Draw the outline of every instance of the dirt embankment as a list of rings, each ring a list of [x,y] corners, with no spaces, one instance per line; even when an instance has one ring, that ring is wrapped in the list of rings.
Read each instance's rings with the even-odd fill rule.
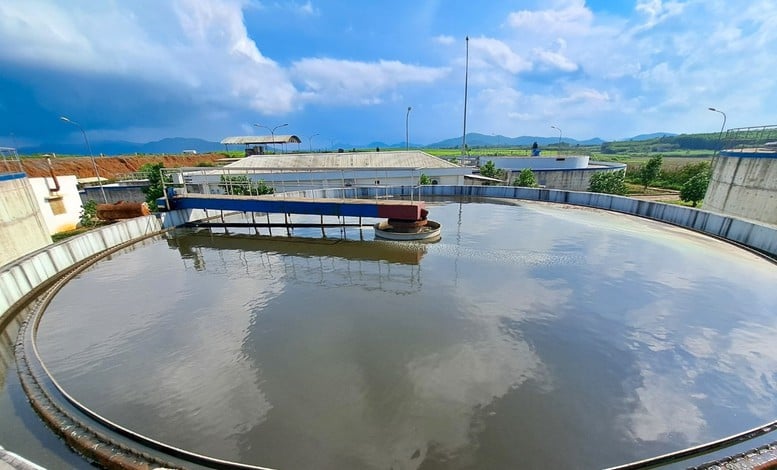
[[[113,179],[123,175],[136,172],[145,164],[149,163],[153,164],[162,163],[166,168],[181,167],[193,167],[203,163],[215,164],[218,159],[226,158],[221,153],[186,155],[102,157],[94,157],[100,176],[104,178]],[[95,176],[90,157],[69,157],[67,158],[51,158],[51,164],[57,176],[74,175],[81,179]],[[21,158],[23,170],[31,177],[46,177],[50,175],[49,169],[45,158]]]

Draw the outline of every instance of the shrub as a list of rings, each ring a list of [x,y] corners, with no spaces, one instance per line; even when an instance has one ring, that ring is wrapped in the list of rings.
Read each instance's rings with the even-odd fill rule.
[[[150,185],[142,189],[143,192],[146,196],[146,201],[151,211],[158,211],[156,200],[164,196],[164,191],[161,171],[164,167],[164,165],[160,163],[153,164],[149,163],[140,167],[139,171],[146,174]],[[169,178],[164,182],[169,183]]]
[[[517,178],[513,181],[513,186],[528,187],[538,187],[537,180],[532,170],[528,168],[524,168],[519,174]]]
[[[620,171],[608,172],[597,172],[592,175],[589,188],[589,191],[593,192],[611,194],[624,195],[628,192],[625,183],[625,170],[618,170]]]
[[[679,190],[690,179],[694,176],[700,173],[709,173],[711,170],[711,166],[709,160],[696,163],[688,164],[674,170],[665,170],[661,172],[661,180],[664,186]]]
[[[253,182],[247,176],[243,175],[229,176],[231,175],[221,175],[219,186],[224,190],[225,194],[232,195],[257,195],[270,194],[274,193],[274,189],[266,185],[263,181]]]
[[[82,204],[82,208],[81,208],[79,225],[83,227],[93,227],[98,224],[98,220],[96,214],[96,208],[97,204],[94,200],[90,200]]]

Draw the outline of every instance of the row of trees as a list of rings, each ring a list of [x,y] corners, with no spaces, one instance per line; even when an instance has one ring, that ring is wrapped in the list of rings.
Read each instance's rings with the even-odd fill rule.
[[[684,134],[672,136],[665,136],[642,140],[632,141],[621,141],[603,142],[600,146],[600,152],[603,154],[634,154],[655,151],[688,150],[708,150],[713,151],[719,149],[720,145],[720,133],[705,133],[703,134]]]
[[[695,207],[703,199],[710,180],[711,172],[709,162],[701,162],[686,165],[678,169],[664,172],[662,168],[663,160],[660,155],[651,158],[648,162],[638,168],[629,179],[642,185],[645,190],[657,181],[662,181],[662,186],[680,190],[679,196],[682,201],[691,203]],[[620,171],[597,172],[592,175],[588,190],[592,192],[621,195],[629,194],[625,169]],[[536,187],[538,183],[533,172],[529,169],[523,169],[512,183],[513,186]],[[505,181],[507,172],[497,168],[491,160],[480,167],[480,175]]]
[[[675,171],[662,172],[662,159],[660,155],[651,158],[634,173],[634,180],[640,183],[645,190],[652,184],[660,179],[664,180],[663,187],[679,188],[681,201],[689,202],[695,207],[703,199],[710,181],[711,173],[710,165],[707,161],[686,165]],[[592,176],[589,191],[596,192],[623,195],[627,194],[626,177],[625,170],[615,172],[602,172],[596,173]]]
[[[530,187],[536,187],[538,186],[536,177],[531,169],[526,168],[522,170],[512,183],[513,186]],[[493,162],[490,160],[480,167],[480,174],[487,177],[501,180],[505,180],[507,177],[507,172],[503,169],[498,169]]]

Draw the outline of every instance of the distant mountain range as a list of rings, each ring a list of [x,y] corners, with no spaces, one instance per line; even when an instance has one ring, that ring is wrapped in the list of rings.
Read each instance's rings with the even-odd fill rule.
[[[470,147],[495,147],[518,146],[529,146],[536,142],[541,146],[547,146],[559,143],[559,138],[555,137],[524,136],[516,137],[509,137],[498,135],[487,135],[476,133],[468,133],[466,137],[466,144]],[[462,145],[462,138],[459,136],[430,144],[425,146],[427,148],[453,148]],[[562,137],[561,142],[571,145],[599,145],[605,141],[598,138],[589,139],[584,141],[579,141],[575,139]]]
[[[199,153],[215,152],[225,150],[221,143],[195,138],[186,138],[176,137],[145,143],[139,143],[123,141],[102,141],[92,142],[93,155],[179,154],[186,150],[193,150]],[[557,144],[560,139],[553,137],[527,136],[513,137],[468,133],[466,137],[466,144],[471,147],[531,146],[534,141],[544,147]],[[85,144],[44,143],[40,145],[19,148],[18,152],[25,155],[51,153],[66,155],[85,155]],[[382,142],[372,142],[368,144],[353,145],[348,143],[335,143],[334,148],[353,149],[375,148],[388,149],[405,149],[406,143],[404,142],[389,144]],[[460,136],[425,145],[412,142],[408,145],[412,148],[457,148],[462,144]],[[571,146],[599,145],[606,142],[598,137],[580,141],[572,138],[562,137],[561,142]],[[677,135],[670,133],[654,133],[640,135],[620,140],[629,141],[638,141]],[[296,146],[291,146],[289,150],[296,150]],[[241,146],[231,146],[233,150]],[[301,150],[306,150],[302,145]]]
[[[156,154],[179,154],[186,150],[196,150],[199,154],[224,150],[224,146],[219,143],[196,138],[178,138],[168,138],[157,141],[145,143],[139,143],[124,141],[103,141],[91,142],[92,151],[96,157],[101,154],[108,155]],[[85,155],[85,143],[68,144],[56,143],[46,143],[35,146],[18,148],[19,154],[32,154],[55,153],[66,155]]]

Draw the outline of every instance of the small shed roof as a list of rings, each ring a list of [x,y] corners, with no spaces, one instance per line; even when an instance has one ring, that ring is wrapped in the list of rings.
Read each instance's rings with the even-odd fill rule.
[[[302,143],[299,137],[295,135],[275,135],[273,136],[236,136],[224,138],[220,143],[226,145],[251,145],[274,144],[297,143]]]

